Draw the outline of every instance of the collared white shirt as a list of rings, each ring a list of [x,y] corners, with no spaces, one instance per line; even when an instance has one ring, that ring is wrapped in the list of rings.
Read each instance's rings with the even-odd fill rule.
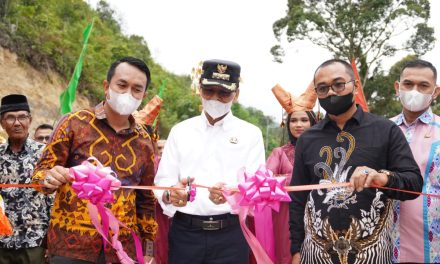
[[[236,117],[230,112],[224,118],[213,125],[209,124],[204,112],[202,114],[179,123],[172,128],[166,143],[155,179],[155,186],[173,186],[181,179],[188,177],[195,178],[194,183],[210,187],[219,182],[223,182],[228,186],[238,186],[238,180],[237,174],[243,167],[249,172],[254,173],[260,165],[265,163],[264,145],[261,130],[257,127]],[[164,204],[162,200],[163,191],[154,191],[165,214],[172,217],[177,210],[186,214],[199,215],[217,215],[231,212],[230,204],[215,205],[209,198],[209,190],[198,187],[195,201],[187,203],[186,207],[175,207],[170,204]]]

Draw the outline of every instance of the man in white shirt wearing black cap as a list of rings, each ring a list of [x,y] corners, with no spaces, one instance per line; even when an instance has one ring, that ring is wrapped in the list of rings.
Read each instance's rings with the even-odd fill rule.
[[[255,172],[265,161],[263,138],[260,129],[253,125],[234,116],[231,111],[232,103],[237,100],[239,92],[240,66],[234,62],[219,60],[208,60],[203,63],[199,89],[203,107],[202,114],[184,121],[174,126],[169,134],[154,183],[159,186],[187,187],[189,176],[191,181],[200,185],[211,186],[210,190],[201,188],[197,188],[197,195],[193,202],[187,202],[188,194],[183,191],[156,191],[155,193],[166,215],[174,217],[169,236],[169,263],[248,263],[249,248],[242,233],[237,215],[231,214],[231,208],[222,193],[223,186],[238,186],[237,172],[244,167],[250,172]]]

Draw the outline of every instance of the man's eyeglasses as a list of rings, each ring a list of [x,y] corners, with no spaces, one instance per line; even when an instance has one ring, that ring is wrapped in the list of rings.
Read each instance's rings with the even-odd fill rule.
[[[17,116],[13,116],[9,115],[11,116],[6,116],[4,119],[8,124],[13,125],[16,121],[17,119],[20,123],[24,124],[23,123],[29,120],[30,116],[31,115],[22,115],[15,117]]]
[[[212,97],[217,93],[217,96],[221,99],[226,99],[230,98],[233,93],[232,91],[227,91],[223,90],[213,89],[207,87],[203,87],[201,90],[202,95],[207,98],[211,98]]]
[[[50,137],[51,136],[39,136],[35,138],[37,141],[43,142],[47,141],[45,142],[49,141]]]
[[[346,83],[347,84],[351,82],[353,82],[356,80],[351,80],[347,82],[336,82],[331,85],[329,85],[321,84],[315,87],[315,90],[317,94],[319,97],[323,97],[327,95],[330,89],[332,89],[335,93],[339,93],[345,90]]]

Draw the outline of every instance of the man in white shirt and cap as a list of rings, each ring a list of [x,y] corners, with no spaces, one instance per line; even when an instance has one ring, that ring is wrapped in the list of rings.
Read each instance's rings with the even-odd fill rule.
[[[248,263],[249,249],[240,227],[238,216],[231,214],[231,208],[222,193],[224,187],[238,186],[238,173],[243,166],[249,172],[255,172],[265,161],[264,146],[261,130],[255,126],[234,116],[231,111],[232,103],[236,101],[239,95],[240,66],[234,62],[219,60],[208,60],[203,63],[199,89],[203,107],[201,115],[189,119],[175,125],[170,132],[155,179],[155,185],[162,186],[187,187],[189,181],[201,185],[212,187],[208,189],[198,188],[194,202],[188,202],[188,195],[186,191],[156,191],[155,193],[166,215],[174,217],[169,236],[169,263]]]

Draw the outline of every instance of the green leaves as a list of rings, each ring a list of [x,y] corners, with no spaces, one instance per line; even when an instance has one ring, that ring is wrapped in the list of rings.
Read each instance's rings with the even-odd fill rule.
[[[166,138],[172,126],[181,121],[200,114],[201,104],[200,99],[191,89],[191,81],[189,76],[181,76],[170,73],[153,61],[146,41],[142,36],[134,35],[127,36],[122,33],[119,21],[115,18],[116,14],[105,1],[100,1],[96,10],[91,9],[84,0],[46,0],[42,1],[28,0],[0,0],[0,42],[9,48],[38,69],[45,70],[50,69],[58,72],[67,79],[71,76],[81,50],[83,41],[83,30],[90,21],[94,20],[93,32],[88,42],[87,51],[84,57],[83,68],[78,85],[78,91],[91,99],[92,103],[98,102],[104,98],[102,82],[106,77],[107,70],[113,61],[125,56],[134,56],[146,61],[151,71],[152,81],[145,99],[144,103],[148,102],[154,95],[158,94],[162,81],[166,81],[166,90],[163,94],[163,102],[158,121],[159,133],[162,138]],[[260,127],[268,144],[268,152],[274,147],[279,145],[279,136],[277,132],[277,124],[257,109],[244,107],[239,104],[234,104],[234,114]]]
[[[426,25],[430,15],[430,9],[429,0],[339,0],[329,0],[325,1],[313,0],[288,0],[288,9],[285,16],[274,22],[273,31],[279,42],[284,35],[289,42],[301,39],[309,39],[315,44],[328,50],[338,57],[349,60],[353,57],[357,59],[360,66],[361,78],[365,87],[367,77],[370,72],[374,72],[382,58],[394,55],[397,50],[408,50],[420,55],[432,49],[435,40],[433,36],[433,28]],[[281,62],[283,54],[281,45],[277,44],[270,50],[276,61]],[[402,41],[403,37],[407,41]]]

